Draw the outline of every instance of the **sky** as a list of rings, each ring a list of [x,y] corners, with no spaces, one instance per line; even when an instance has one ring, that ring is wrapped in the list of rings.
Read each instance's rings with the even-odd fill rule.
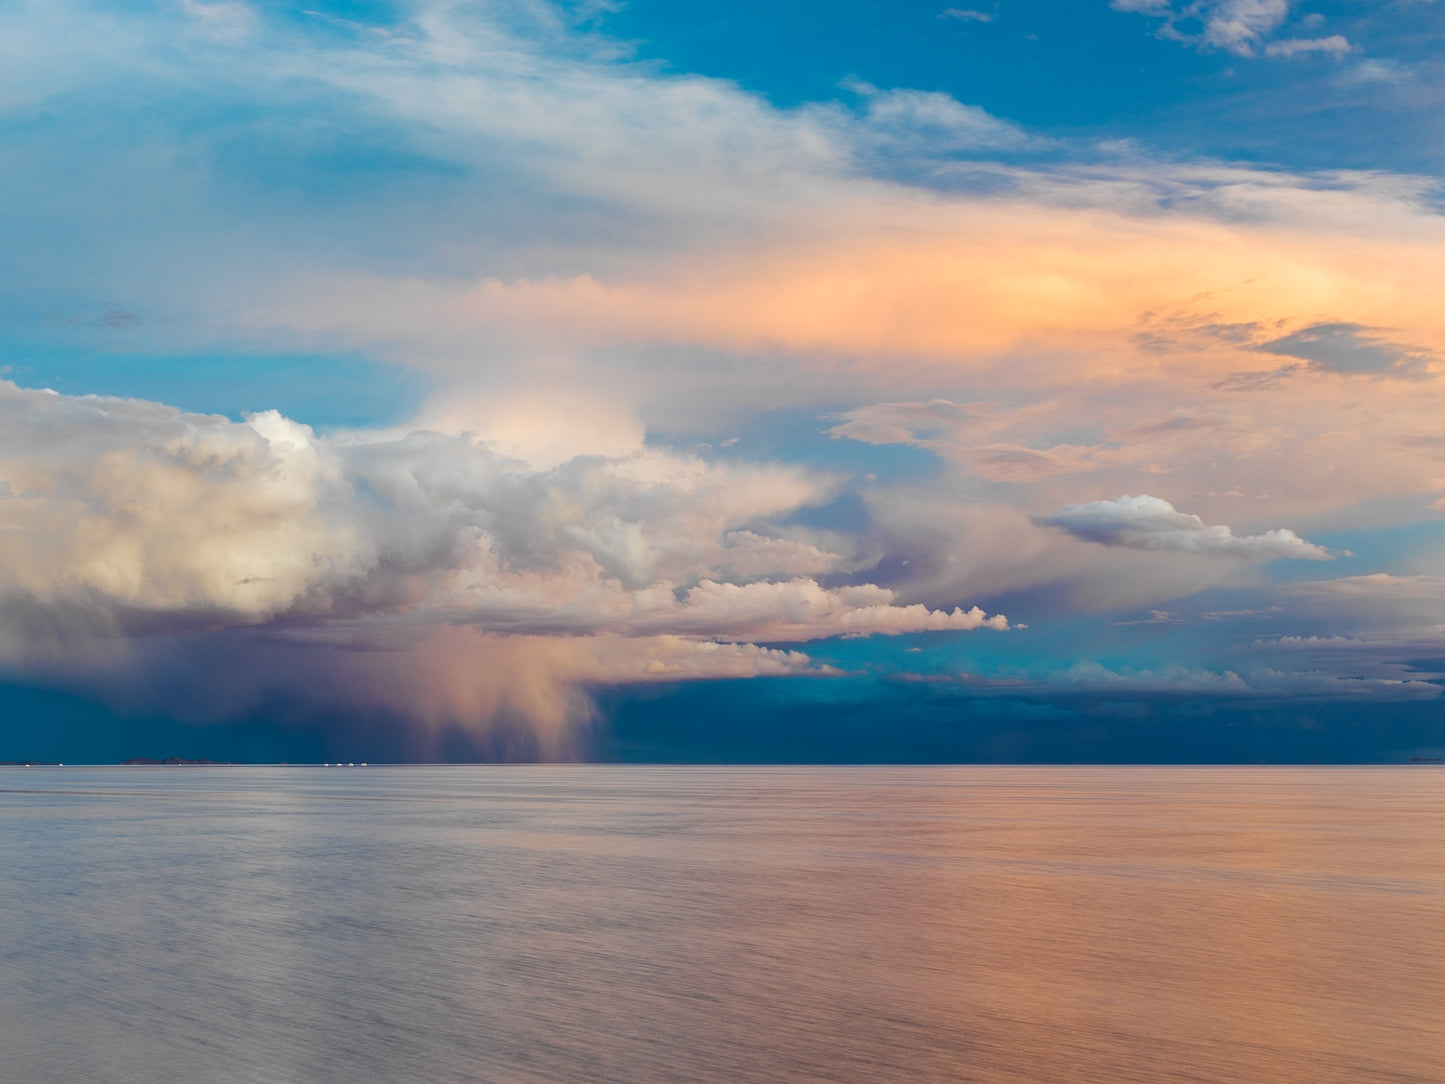
[[[1428,0],[1005,0],[973,8],[916,2],[545,0],[272,3],[261,0],[0,1],[0,761],[110,762],[136,756],[255,760],[1386,762],[1445,753],[1445,49],[1445,6]]]

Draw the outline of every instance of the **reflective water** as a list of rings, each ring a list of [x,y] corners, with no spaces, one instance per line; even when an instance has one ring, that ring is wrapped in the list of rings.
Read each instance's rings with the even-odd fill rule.
[[[1070,768],[768,769],[467,767],[377,769],[0,769],[0,1077],[18,1082],[841,1081],[1445,1081],[1445,769],[1080,769]]]

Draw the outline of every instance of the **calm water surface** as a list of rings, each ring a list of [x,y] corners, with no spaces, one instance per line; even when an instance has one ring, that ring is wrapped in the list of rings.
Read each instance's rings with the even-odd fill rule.
[[[785,768],[470,767],[369,769],[265,768],[0,769],[0,1079],[19,1082],[842,1081],[1117,1082],[1445,1082],[1445,769]]]

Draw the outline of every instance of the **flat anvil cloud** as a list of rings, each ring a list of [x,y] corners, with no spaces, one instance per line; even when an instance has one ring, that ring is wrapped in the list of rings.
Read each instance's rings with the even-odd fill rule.
[[[987,198],[881,189],[822,193],[809,199],[777,193],[794,212],[784,229],[761,214],[743,237],[701,244],[634,270],[482,278],[474,283],[313,271],[252,309],[255,320],[304,334],[408,344],[418,363],[451,376],[474,361],[477,342],[562,352],[656,344],[789,356],[813,371],[835,371],[844,359],[863,370],[886,369],[892,387],[937,388],[963,371],[994,384],[1000,357],[1087,377],[1166,371],[1224,377],[1234,369],[1275,367],[1239,341],[1233,349],[1198,350],[1197,331],[1183,349],[1160,351],[1160,337],[1140,338],[1144,321],[1259,330],[1316,313],[1332,325],[1382,327],[1427,346],[1445,344],[1445,323],[1434,310],[1429,284],[1445,274],[1445,227],[1417,199],[1367,176],[1318,178],[1272,176],[1237,169],[1167,170],[1099,169],[1052,176],[1013,170],[1003,178],[1007,193]]]

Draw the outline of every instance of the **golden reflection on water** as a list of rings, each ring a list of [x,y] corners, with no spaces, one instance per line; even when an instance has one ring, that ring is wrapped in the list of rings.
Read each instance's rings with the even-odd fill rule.
[[[25,939],[0,958],[0,1038],[24,1081],[163,1079],[213,1080],[782,1081],[1445,1081],[1445,771],[1430,769],[788,769],[384,769],[337,777],[296,770],[50,773],[45,794],[32,776],[0,775],[0,862],[27,875],[0,881],[0,906]]]

